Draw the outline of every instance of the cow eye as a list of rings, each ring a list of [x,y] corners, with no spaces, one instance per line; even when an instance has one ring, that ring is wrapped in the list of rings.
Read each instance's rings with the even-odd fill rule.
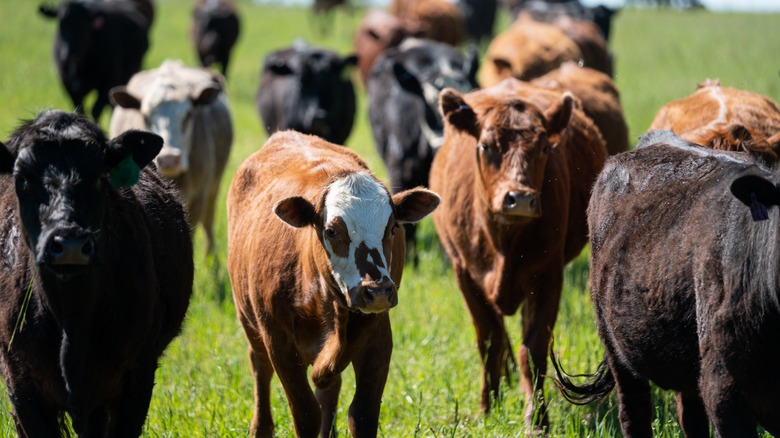
[[[338,232],[335,228],[331,227],[327,227],[324,231],[325,232],[325,236],[330,239],[334,239],[338,237]]]

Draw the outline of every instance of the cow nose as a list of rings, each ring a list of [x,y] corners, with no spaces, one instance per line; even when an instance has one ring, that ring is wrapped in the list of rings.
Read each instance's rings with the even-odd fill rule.
[[[378,282],[372,282],[365,287],[365,294],[366,310],[375,311],[383,311],[393,307],[397,304],[396,286],[394,282],[386,277]]]
[[[46,247],[49,258],[49,264],[54,265],[88,265],[94,256],[94,243],[92,238],[89,234],[71,235],[60,235],[58,234],[51,237]]]
[[[509,214],[523,216],[537,217],[541,215],[541,210],[540,212],[538,195],[534,193],[523,193],[516,191],[510,191],[505,194],[503,204],[503,209],[505,214]]]

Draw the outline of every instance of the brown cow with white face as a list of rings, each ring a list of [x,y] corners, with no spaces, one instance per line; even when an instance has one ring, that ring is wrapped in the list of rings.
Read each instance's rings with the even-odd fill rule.
[[[451,260],[455,276],[472,317],[483,365],[482,408],[487,412],[498,394],[501,375],[507,372],[512,348],[503,321],[504,315],[513,315],[522,306],[523,341],[518,353],[521,371],[521,386],[527,401],[525,416],[528,427],[544,428],[548,423],[542,392],[547,360],[547,348],[557,316],[565,264],[578,255],[587,241],[586,209],[591,185],[607,157],[605,147],[597,128],[580,110],[571,94],[509,79],[496,86],[466,94],[447,89],[441,93],[441,110],[445,119],[445,142],[434,158],[430,178],[430,188],[442,195],[442,204],[433,216],[442,243]]]
[[[433,211],[440,201],[435,193],[418,187],[392,195],[369,171],[364,161],[351,151],[316,137],[284,130],[271,136],[265,146],[242,163],[235,175],[228,194],[228,263],[237,315],[246,332],[256,383],[256,405],[251,430],[255,436],[272,436],[274,424],[271,416],[269,383],[275,371],[284,387],[298,436],[329,435],[333,429],[341,380],[340,373],[351,363],[355,369],[357,389],[349,411],[349,428],[354,436],[376,436],[380,406],[393,347],[388,310],[397,304],[405,247],[402,223],[418,221]],[[311,377],[317,392],[311,390],[307,377],[307,366],[312,365]]]

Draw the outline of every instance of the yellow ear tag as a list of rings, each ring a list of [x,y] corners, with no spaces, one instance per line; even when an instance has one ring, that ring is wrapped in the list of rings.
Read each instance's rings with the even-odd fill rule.
[[[110,181],[112,186],[117,188],[122,187],[131,187],[139,181],[140,175],[140,169],[133,159],[132,154],[128,154],[122,161],[111,170],[110,175]]]

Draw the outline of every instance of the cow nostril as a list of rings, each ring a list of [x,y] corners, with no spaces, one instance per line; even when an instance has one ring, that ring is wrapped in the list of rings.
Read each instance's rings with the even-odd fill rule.
[[[65,239],[57,235],[49,244],[48,249],[51,255],[56,257],[57,256],[61,256],[64,252],[64,247],[62,241]]]
[[[537,198],[535,197],[529,201],[529,205],[530,209],[535,210],[537,206]]]
[[[509,209],[514,208],[517,204],[517,194],[514,192],[509,192],[505,195],[504,200],[504,206]]]

